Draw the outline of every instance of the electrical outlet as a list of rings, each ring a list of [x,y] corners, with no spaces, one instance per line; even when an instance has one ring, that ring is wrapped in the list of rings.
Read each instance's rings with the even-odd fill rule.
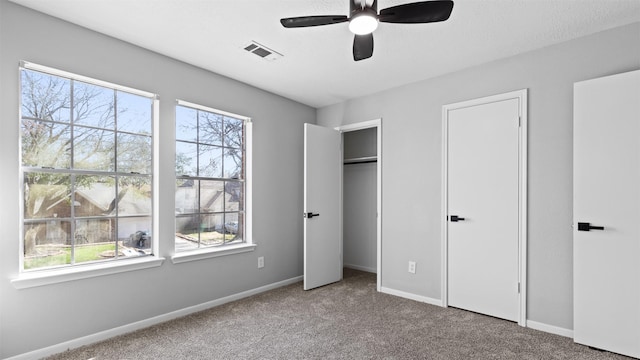
[[[414,274],[416,273],[416,262],[412,261],[409,261],[408,268],[408,272]]]
[[[262,257],[258,257],[258,268],[263,268],[264,266],[264,257],[260,256]]]

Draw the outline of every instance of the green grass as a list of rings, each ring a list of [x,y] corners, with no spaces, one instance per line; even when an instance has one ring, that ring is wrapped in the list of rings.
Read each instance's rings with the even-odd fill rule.
[[[30,258],[25,258],[24,263],[24,270],[71,264],[71,247],[66,246],[64,247],[55,247],[60,250],[57,254]],[[100,254],[109,250],[115,250],[115,243],[101,243],[99,244],[77,246],[75,250],[75,263],[79,263],[104,259]],[[45,246],[39,246],[39,250],[49,251],[53,247],[49,247]]]

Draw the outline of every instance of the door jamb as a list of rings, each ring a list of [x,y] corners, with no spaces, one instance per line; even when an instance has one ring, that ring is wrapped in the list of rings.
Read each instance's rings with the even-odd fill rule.
[[[376,283],[377,291],[381,292],[382,272],[382,260],[381,256],[382,240],[382,158],[382,118],[341,126],[334,128],[342,133],[347,132],[372,128],[377,128],[377,175],[376,205],[377,211],[376,232],[377,242],[376,247],[377,256]],[[342,223],[341,225],[341,232],[342,230]]]
[[[519,149],[519,182],[518,187],[519,193],[518,197],[519,203],[519,229],[518,233],[519,263],[518,275],[519,283],[519,313],[518,322],[520,326],[526,327],[527,270],[527,151],[527,89],[515,91],[446,105],[442,106],[442,166],[441,221],[441,297],[442,301],[441,306],[448,307],[448,230],[447,226],[448,200],[448,119],[449,111],[457,109],[517,98],[519,102],[519,131],[518,135]]]

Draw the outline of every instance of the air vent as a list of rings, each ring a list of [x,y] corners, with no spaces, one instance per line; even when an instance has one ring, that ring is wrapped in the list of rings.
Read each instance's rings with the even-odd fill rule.
[[[246,44],[243,48],[247,51],[266,60],[272,61],[277,59],[283,56],[283,55],[258,43],[254,41],[249,42],[251,43]]]

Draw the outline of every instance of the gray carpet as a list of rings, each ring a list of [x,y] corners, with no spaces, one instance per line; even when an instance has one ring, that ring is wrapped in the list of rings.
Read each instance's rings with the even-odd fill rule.
[[[98,343],[58,354],[47,359],[263,359],[586,359],[630,359],[625,357],[575,344],[571,339],[521,327],[514,323],[453,308],[442,308],[376,292],[374,274],[345,269],[344,281],[310,291],[303,291],[301,283],[284,287]]]

